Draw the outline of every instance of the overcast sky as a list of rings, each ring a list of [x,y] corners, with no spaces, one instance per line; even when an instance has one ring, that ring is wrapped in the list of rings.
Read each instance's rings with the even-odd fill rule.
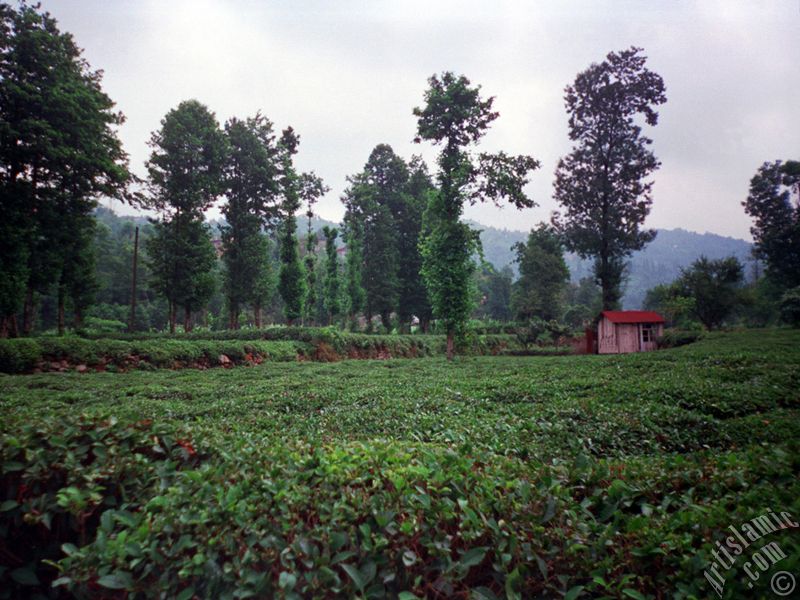
[[[668,102],[660,108],[659,125],[647,132],[662,166],[655,175],[654,202],[648,226],[706,231],[748,239],[750,223],[741,206],[753,173],[764,160],[800,159],[800,102],[800,0],[751,2],[721,1],[474,2],[426,0],[421,2],[141,0],[43,0],[42,4],[77,41],[93,68],[104,70],[103,87],[128,119],[120,134],[135,172],[144,177],[148,140],[166,112],[185,99],[196,98],[213,110],[221,124],[231,116],[246,117],[260,110],[280,129],[291,124],[301,135],[298,167],[318,172],[332,189],[317,207],[321,216],[338,221],[344,212],[339,200],[347,175],[360,171],[374,145],[387,142],[404,158],[421,152],[432,167],[433,149],[412,143],[416,128],[411,108],[420,105],[428,76],[448,69],[465,75],[495,99],[500,115],[482,144],[485,149],[530,154],[541,161],[528,190],[539,206],[525,211],[482,205],[467,209],[467,216],[487,225],[526,230],[557,208],[551,197],[553,176],[558,158],[569,151],[562,90],[580,72],[610,52],[634,45],[644,47],[649,67],[665,79]]]

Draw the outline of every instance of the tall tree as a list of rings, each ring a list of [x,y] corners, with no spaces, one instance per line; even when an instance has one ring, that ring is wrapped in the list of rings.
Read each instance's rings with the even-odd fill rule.
[[[480,297],[476,313],[477,318],[487,318],[502,321],[509,321],[512,315],[511,310],[512,286],[513,273],[509,265],[498,271],[491,263],[484,262],[478,275],[478,290]]]
[[[308,199],[306,215],[307,224],[306,241],[304,263],[306,274],[307,295],[305,302],[305,318],[306,324],[313,324],[316,316],[317,300],[317,284],[316,269],[317,263],[316,248],[318,240],[316,234],[313,230],[313,225],[312,221],[314,216],[313,207],[317,197],[312,197]]]
[[[203,222],[204,213],[225,189],[223,174],[227,152],[227,142],[214,115],[206,106],[195,100],[181,102],[162,119],[160,129],[152,134],[150,142],[152,153],[146,164],[149,176],[149,197],[146,204],[162,213],[162,222],[158,233],[161,238],[161,247],[154,248],[159,256],[154,264],[164,268],[153,268],[163,279],[158,286],[170,304],[170,331],[175,332],[177,306],[184,307],[184,327],[191,328],[191,312],[202,308],[213,290],[209,277],[209,265],[214,266],[214,252],[209,233]],[[159,264],[162,259],[168,260],[166,264]]]
[[[325,240],[326,258],[325,269],[326,273],[325,280],[325,294],[324,303],[327,316],[328,325],[331,325],[341,312],[340,287],[340,274],[338,254],[336,243],[339,231],[335,228],[326,226],[322,229]]]
[[[343,199],[346,207],[346,220],[353,221],[357,219],[362,255],[361,281],[365,294],[365,312],[369,327],[373,315],[379,315],[385,329],[390,330],[390,316],[397,306],[399,286],[398,273],[399,262],[397,222],[404,209],[404,191],[408,176],[407,164],[386,144],[379,144],[372,151],[361,173],[349,179],[351,185],[350,190]]]
[[[327,188],[319,177],[312,173],[297,173],[293,163],[293,157],[296,153],[300,138],[290,127],[283,131],[279,144],[280,164],[281,165],[279,179],[283,200],[281,206],[281,223],[279,237],[280,267],[278,289],[284,304],[284,313],[289,326],[303,316],[303,310],[307,292],[307,284],[305,280],[305,271],[299,257],[298,246],[296,213],[304,203],[312,203],[326,192]]]
[[[220,228],[224,248],[223,261],[225,265],[224,286],[230,329],[238,328],[240,313],[243,305],[250,302],[254,305],[254,313],[257,313],[266,291],[255,284],[270,267],[263,227],[272,225],[277,221],[279,208],[278,169],[278,150],[271,122],[259,113],[254,117],[243,120],[233,118],[226,123],[225,128],[229,148],[225,169],[225,193],[228,201],[221,209],[227,223]],[[260,315],[255,315],[256,321],[260,321]]]
[[[755,241],[755,255],[767,263],[767,271],[771,278],[785,289],[800,285],[800,161],[777,161],[764,163],[750,182],[750,190],[747,200],[743,203],[746,213],[755,219],[751,232]]]
[[[513,284],[512,303],[515,315],[518,320],[527,320],[537,317],[547,321],[562,318],[564,299],[567,284],[569,280],[569,270],[565,262],[560,238],[552,228],[542,222],[537,228],[531,230],[525,244],[517,243],[513,248],[517,255],[515,260],[519,266],[519,279]]]
[[[23,3],[17,10],[6,4],[0,4],[0,176],[0,191],[4,212],[0,233],[2,251],[0,261],[0,304],[3,335],[15,329],[15,315],[24,297],[23,332],[30,333],[33,324],[35,296],[79,271],[65,274],[63,242],[71,236],[91,240],[91,231],[76,227],[92,227],[84,217],[91,214],[97,196],[102,195],[127,199],[126,189],[131,177],[115,128],[124,121],[122,115],[113,110],[114,104],[101,88],[101,73],[91,70],[70,34],[60,32],[55,19]],[[65,221],[66,216],[73,229],[68,232]]]
[[[523,193],[529,172],[538,167],[539,163],[531,157],[481,153],[475,162],[468,148],[477,143],[499,114],[492,110],[493,98],[481,99],[479,86],[473,87],[466,77],[447,72],[430,77],[424,108],[415,108],[413,112],[418,119],[416,142],[426,140],[443,147],[438,158],[438,190],[431,194],[425,214],[424,237],[421,243],[423,262],[422,271],[435,316],[443,322],[447,335],[447,359],[453,360],[455,335],[462,331],[471,310],[470,284],[475,267],[473,255],[478,243],[477,233],[460,221],[464,203],[491,200],[497,204],[505,199],[518,208],[534,206],[534,202]]]
[[[420,247],[423,215],[428,202],[429,194],[435,190],[425,162],[418,156],[413,156],[409,165],[409,174],[401,207],[396,217],[398,269],[398,290],[397,313],[401,330],[410,331],[411,317],[415,316],[419,319],[420,327],[423,331],[427,331],[432,311],[421,272],[422,268],[422,258]]]
[[[577,76],[575,82],[566,88],[565,99],[569,120],[569,136],[574,145],[570,154],[560,160],[556,171],[555,196],[565,214],[556,213],[553,222],[565,239],[567,248],[585,258],[594,257],[594,275],[603,290],[603,309],[617,308],[620,302],[626,257],[654,239],[656,231],[640,229],[650,210],[652,182],[645,179],[661,165],[650,149],[651,140],[641,134],[640,117],[647,125],[656,126],[658,117],[655,107],[667,101],[662,77],[645,67],[646,59],[638,47],[609,54],[604,62],[592,65]]]
[[[740,286],[743,279],[743,267],[735,257],[713,260],[701,256],[690,268],[682,270],[682,274],[673,285],[674,297],[690,298],[694,301],[687,307],[689,312],[710,330],[721,326],[737,305],[739,301]]]
[[[351,214],[345,213],[343,239],[346,245],[346,262],[345,266],[346,278],[345,284],[346,308],[351,329],[355,329],[358,315],[364,308],[365,300],[365,294],[362,284],[363,253],[361,243],[360,221]],[[352,185],[346,191],[342,200],[346,205],[349,196],[356,193]]]

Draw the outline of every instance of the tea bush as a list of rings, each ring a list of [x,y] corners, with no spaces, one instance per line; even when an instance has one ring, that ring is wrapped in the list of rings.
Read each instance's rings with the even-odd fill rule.
[[[640,355],[547,357],[463,356],[449,364],[439,357],[416,360],[264,363],[256,368],[81,374],[70,373],[0,376],[0,597],[168,598],[303,597],[642,598],[713,598],[704,572],[728,529],[774,509],[800,516],[800,332],[783,329],[706,334],[697,344]],[[770,578],[764,573],[751,590],[741,557],[725,575],[724,598],[768,596]],[[780,529],[759,542],[776,541],[787,556],[773,569],[797,572],[800,542],[797,529]],[[211,356],[237,340],[180,340]],[[298,344],[302,341],[252,341],[245,344]],[[379,352],[380,346],[365,345],[359,352]]]
[[[149,420],[121,425],[116,420],[50,419],[45,418],[12,434],[3,434],[0,446],[0,536],[3,540],[3,565],[0,569],[0,598],[30,597],[38,592],[46,596],[57,571],[51,563],[73,549],[95,540],[98,527],[107,525],[112,513],[118,518],[130,518],[158,488],[170,485],[179,469],[197,466],[202,460],[188,437],[175,434],[170,428],[154,426]]]

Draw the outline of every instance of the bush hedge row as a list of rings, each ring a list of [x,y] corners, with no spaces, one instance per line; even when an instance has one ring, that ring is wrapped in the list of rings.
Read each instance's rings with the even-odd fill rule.
[[[329,329],[291,328],[275,328],[275,331],[264,330],[262,338],[232,337],[228,339],[207,339],[183,336],[173,338],[119,339],[104,338],[88,339],[77,337],[47,337],[0,340],[0,373],[23,373],[32,371],[43,363],[66,361],[68,366],[83,365],[113,365],[120,368],[161,368],[197,364],[212,366],[219,365],[219,358],[222,354],[234,364],[253,358],[258,360],[283,361],[301,359],[329,361],[351,358],[403,358],[443,354],[446,340],[441,336],[392,335],[385,336],[344,333]],[[497,354],[514,344],[508,335],[473,336],[466,351],[477,354]]]

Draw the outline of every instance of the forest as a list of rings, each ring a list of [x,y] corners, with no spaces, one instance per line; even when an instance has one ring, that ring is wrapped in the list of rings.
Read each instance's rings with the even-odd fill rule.
[[[485,260],[476,228],[458,222],[464,202],[509,202],[521,207],[535,204],[522,190],[539,163],[530,156],[489,155],[470,151],[497,116],[489,99],[464,77],[448,73],[430,78],[425,108],[415,108],[419,137],[443,148],[433,174],[420,156],[401,158],[386,144],[377,144],[340,199],[346,210],[341,226],[314,230],[314,204],[328,188],[314,173],[298,173],[292,164],[301,138],[290,126],[280,130],[264,115],[230,119],[222,126],[208,107],[192,99],[169,111],[151,138],[146,181],[133,176],[114,128],[125,120],[101,88],[101,74],[90,70],[70,35],[59,32],[52,18],[28,8],[5,10],[9,39],[4,57],[4,213],[2,335],[14,337],[45,331],[127,330],[138,331],[258,328],[264,323],[329,325],[367,331],[428,332],[433,324],[451,337],[463,334],[470,318],[527,324],[530,319],[555,320],[577,331],[588,324],[599,310],[619,307],[629,271],[629,257],[652,241],[656,231],[640,228],[651,205],[649,176],[659,165],[636,119],[657,124],[656,106],[666,101],[663,81],[647,68],[639,48],[610,54],[606,61],[580,74],[566,95],[576,149],[559,163],[555,193],[565,211],[510,248],[514,270]],[[797,161],[766,162],[754,177],[744,208],[755,217],[756,259],[746,274],[741,263],[724,283],[735,298],[720,321],[764,325],[792,318],[797,266],[791,264],[793,235],[776,217],[798,188]],[[619,144],[618,162],[642,155],[638,170],[596,184],[601,188],[588,190],[582,173],[604,169],[604,156],[593,155],[591,139],[604,132],[600,119],[622,118],[628,124],[609,143]],[[683,324],[702,323],[693,290],[675,285],[650,289],[641,305],[668,312]],[[587,82],[602,72],[631,88],[615,114],[591,97]],[[135,224],[97,206],[104,198],[154,210],[159,216]],[[570,280],[564,251],[584,260],[584,279]],[[697,258],[683,270],[718,280],[712,265]],[[221,202],[222,219],[210,224],[203,216],[214,202]],[[627,191],[607,199],[597,191],[615,186]],[[298,230],[297,214],[304,213],[305,226]],[[457,107],[460,117],[454,122],[448,113]]]
[[[464,75],[446,69],[419,82],[418,102],[406,110],[416,143],[436,159],[400,155],[376,133],[371,152],[351,169],[341,196],[342,222],[322,220],[317,207],[331,188],[316,172],[299,166],[307,134],[258,112],[221,119],[199,99],[185,99],[169,110],[151,130],[143,176],[138,176],[118,134],[125,120],[73,36],[37,4],[0,5],[0,598],[559,598],[761,597],[782,587],[798,566],[798,390],[800,386],[800,159],[764,156],[736,208],[750,219],[753,242],[647,227],[659,163],[651,137],[668,89],[639,46],[599,55],[562,90],[570,151],[557,161],[552,195],[558,206],[549,220],[509,233],[465,219],[466,208],[483,203],[516,211],[537,206],[528,186],[545,166],[533,155],[487,150],[480,144],[501,115],[495,97]],[[658,320],[657,351],[601,356],[589,347],[599,319],[625,308]],[[756,521],[769,510],[783,517],[750,550],[730,541],[728,528]]]

